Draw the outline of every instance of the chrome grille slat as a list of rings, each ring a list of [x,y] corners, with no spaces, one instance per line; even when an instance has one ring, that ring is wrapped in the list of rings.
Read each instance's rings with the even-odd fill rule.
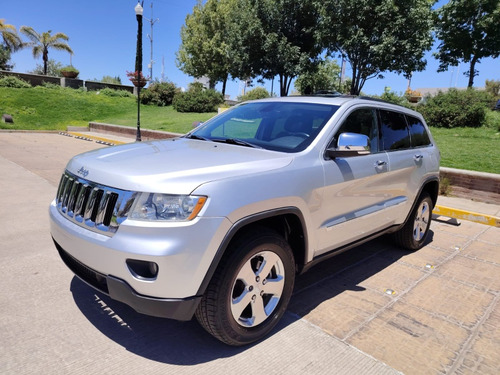
[[[73,217],[74,215],[75,204],[76,198],[77,195],[81,185],[81,183],[77,181],[74,181],[69,195],[67,207],[67,212],[70,217]]]
[[[101,200],[100,198],[100,203],[98,208],[97,213],[95,220],[96,225],[100,225],[104,223],[104,219],[107,212],[108,204],[110,200],[111,195],[111,191],[106,191],[102,196]]]
[[[121,223],[126,219],[129,210],[135,197],[135,193],[128,191],[113,188],[91,182],[74,175],[66,171],[63,175],[60,182],[56,196],[56,204],[59,212],[68,219],[80,226],[96,232],[111,236],[115,233]]]

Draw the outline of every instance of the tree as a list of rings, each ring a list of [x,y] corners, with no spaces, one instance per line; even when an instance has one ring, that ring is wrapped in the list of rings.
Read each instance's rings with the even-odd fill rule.
[[[52,59],[49,59],[46,64],[42,65],[41,64],[37,64],[34,70],[30,71],[31,74],[44,75],[55,77],[61,77],[61,69],[63,68],[63,64]]]
[[[318,1],[321,15],[319,29],[319,37],[324,47],[333,55],[339,53],[348,61],[352,69],[352,79],[350,93],[358,96],[363,86],[369,78],[381,77],[381,72],[390,71],[409,76],[415,71],[422,71],[425,67],[424,52],[430,50],[432,43],[431,29],[432,23],[432,6],[436,0],[326,0]]]
[[[463,74],[469,77],[468,87],[473,87],[474,77],[479,73],[475,68],[481,59],[488,57],[497,58],[500,54],[500,0],[452,0],[438,10],[436,35],[440,42],[436,56],[440,63],[438,72],[446,71],[450,65],[456,66],[462,61],[469,64],[469,70]]]
[[[486,91],[490,93],[496,97],[499,96],[500,92],[500,80],[486,80],[485,83],[485,91]]]
[[[120,85],[122,84],[121,80],[122,79],[118,76],[113,77],[108,75],[104,75],[101,80],[94,79],[94,81],[99,82],[112,84],[116,84]]]
[[[0,43],[0,69],[5,70],[11,70],[14,66],[8,63],[11,56],[11,52],[18,50],[22,47],[22,42],[17,32],[16,28],[12,25],[5,23],[5,19],[0,19],[0,33],[2,37],[2,43]]]
[[[16,28],[12,25],[5,23],[5,19],[0,19],[0,33],[2,36],[3,41],[3,45],[8,48],[10,52],[16,51],[18,49],[22,47],[22,41],[17,33]]]
[[[257,36],[261,38],[261,43],[253,43],[254,50],[250,50],[247,54],[249,60],[248,65],[252,67],[253,73],[261,76],[266,79],[272,79],[278,75],[280,84],[280,96],[287,96],[293,78],[302,73],[315,69],[321,49],[315,36],[315,31],[319,16],[318,9],[313,0],[255,0],[253,6],[257,18],[256,22],[260,22],[260,35],[253,30],[251,37]]]
[[[222,93],[225,94],[226,83],[229,75],[230,55],[227,43],[227,33],[225,12],[227,5],[232,0],[207,0],[205,4],[199,0],[193,9],[193,13],[187,15],[185,22],[181,29],[181,45],[177,54],[177,66],[185,73],[197,78],[208,77],[210,81],[210,88],[214,88],[217,82],[222,82],[223,86]]]
[[[48,53],[50,48],[57,50],[66,51],[73,55],[73,52],[69,45],[64,42],[69,40],[68,36],[63,33],[58,33],[51,35],[52,31],[50,30],[41,34],[37,33],[32,27],[22,26],[20,31],[32,41],[25,44],[26,46],[31,47],[34,58],[38,58],[41,54],[42,56],[44,68],[42,73],[47,76]]]
[[[302,74],[295,80],[294,87],[302,94],[309,94],[321,91],[340,91],[340,76],[341,70],[339,65],[333,60],[327,59],[324,61],[320,62],[316,70]]]
[[[10,71],[13,67],[14,66],[8,63],[10,59],[11,53],[9,48],[2,44],[0,44],[0,70],[3,70]]]

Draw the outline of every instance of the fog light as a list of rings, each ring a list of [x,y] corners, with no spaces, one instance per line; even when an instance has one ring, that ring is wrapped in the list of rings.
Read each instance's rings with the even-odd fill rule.
[[[126,263],[130,272],[135,278],[143,280],[151,280],[156,278],[159,270],[157,264],[153,262],[138,260],[130,259],[126,259]]]

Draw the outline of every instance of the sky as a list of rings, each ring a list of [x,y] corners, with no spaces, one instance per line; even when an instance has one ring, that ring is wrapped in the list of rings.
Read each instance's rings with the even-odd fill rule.
[[[32,27],[40,33],[50,30],[54,33],[63,31],[69,38],[68,43],[74,52],[72,57],[66,52],[49,50],[49,58],[68,66],[71,62],[80,72],[79,78],[86,80],[100,79],[104,76],[119,76],[123,84],[130,84],[125,73],[134,70],[136,49],[137,23],[134,9],[136,0],[0,0],[0,18],[19,29],[23,25]],[[194,79],[186,75],[176,67],[176,52],[180,45],[180,30],[187,14],[191,13],[197,0],[144,0],[143,54],[143,71],[149,75],[149,66],[151,59],[151,35],[153,35],[153,78],[170,80],[180,87],[186,88]],[[431,51],[426,55],[427,65],[426,71],[414,73],[411,83],[411,89],[428,88],[467,87],[468,78],[462,74],[469,69],[467,65],[463,63],[442,73],[437,73],[438,63]],[[383,79],[369,79],[363,88],[363,93],[371,95],[380,95],[386,86],[399,93],[404,93],[409,82],[401,75],[386,72]],[[474,87],[483,87],[486,79],[500,79],[500,59],[486,58],[475,68],[480,71],[474,82]],[[37,64],[42,64],[41,57],[35,60],[29,48],[11,54],[11,61],[14,65],[14,71],[27,72],[35,69]],[[238,80],[228,82],[226,93],[233,99],[242,94],[243,84]],[[273,86],[274,92],[279,94],[279,84],[276,79]],[[263,86],[271,92],[272,82],[268,81]],[[448,0],[440,0],[436,6],[444,5]],[[351,72],[347,64],[346,75],[350,76]],[[155,22],[151,34],[151,21]],[[216,88],[221,89],[220,83]]]

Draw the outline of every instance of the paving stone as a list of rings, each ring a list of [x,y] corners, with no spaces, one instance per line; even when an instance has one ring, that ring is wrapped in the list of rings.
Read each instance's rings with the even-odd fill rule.
[[[469,350],[465,353],[463,361],[457,370],[457,373],[464,374],[487,374],[496,375],[500,374],[500,356],[499,352],[500,340],[500,304],[497,302],[494,309],[486,321],[480,328],[477,336],[473,341]]]
[[[438,223],[436,222],[432,223],[432,230],[436,233],[443,233],[441,232],[449,233],[453,236],[459,237],[474,238],[476,237],[488,228],[484,225],[476,225],[478,224],[473,222],[462,220],[460,226],[456,226],[448,224]]]
[[[364,287],[384,293],[388,289],[392,290],[397,294],[401,293],[411,286],[424,275],[424,271],[408,265],[400,263],[393,263],[387,266],[382,270],[369,276],[370,265],[378,262],[374,260],[368,264],[367,263],[366,269],[361,269],[361,274],[368,273],[367,278],[358,277],[360,280],[357,285],[363,287]],[[383,264],[382,260],[377,261]],[[357,274],[353,273],[353,277]],[[347,277],[350,278],[351,274]]]
[[[447,369],[453,364],[457,357],[460,349],[470,332],[466,329],[406,303],[399,303],[389,308],[371,321],[362,329],[347,340],[350,344],[382,361],[392,367],[408,375],[413,374],[433,374],[446,373]]]
[[[498,244],[500,236],[500,228],[494,227],[488,227],[488,229],[476,238],[478,239],[478,240],[492,244]]]
[[[433,314],[436,314],[457,324],[471,329],[479,321],[494,298],[493,294],[451,279],[432,275],[424,280],[403,297],[404,301],[418,308]]]
[[[331,297],[330,285],[323,285],[313,292],[314,298],[313,300],[301,294],[296,299],[302,302],[292,302],[289,310],[298,314],[310,322],[320,327],[328,333],[338,338],[343,339],[352,331],[356,330],[363,325],[366,320],[390,301],[390,297],[381,293],[369,290],[361,290],[357,291],[349,290],[345,290]],[[306,301],[313,302],[308,305],[303,304]]]
[[[452,279],[456,281],[460,281],[480,289],[489,290],[496,292],[500,292],[500,265],[492,264],[476,259],[472,259],[462,256],[457,256],[452,261],[437,268],[435,275],[443,279]]]
[[[440,264],[443,263],[450,254],[450,252],[439,248],[435,248],[430,246],[427,246],[416,252],[410,252],[400,259],[401,263],[412,265],[415,267],[427,270],[426,266],[429,265],[435,267]]]
[[[441,249],[446,251],[450,253],[454,252],[458,248],[462,248],[470,242],[473,239],[464,235],[457,235],[460,231],[460,227],[454,227],[454,232],[448,232],[450,226],[452,225],[446,224],[439,224],[433,223],[433,237],[431,241],[428,246]]]
[[[496,263],[496,264],[500,265],[500,250],[498,242],[495,244],[480,241],[476,241],[463,250],[463,255],[470,257],[480,259],[484,261]]]

